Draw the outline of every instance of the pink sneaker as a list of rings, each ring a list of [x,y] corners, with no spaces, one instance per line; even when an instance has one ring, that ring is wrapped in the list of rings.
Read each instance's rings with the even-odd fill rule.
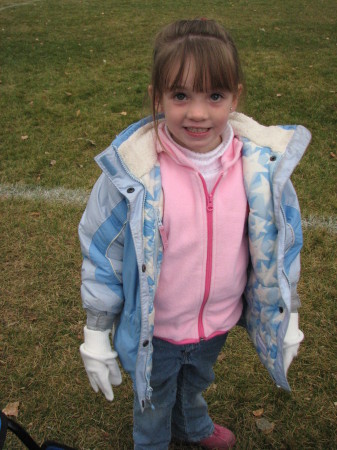
[[[203,439],[199,444],[206,449],[230,449],[234,447],[236,439],[233,433],[228,429],[221,426],[217,424],[214,424],[214,430],[212,435],[207,438]]]

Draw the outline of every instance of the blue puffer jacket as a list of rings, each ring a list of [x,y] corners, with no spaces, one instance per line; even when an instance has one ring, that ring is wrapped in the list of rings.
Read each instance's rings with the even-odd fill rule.
[[[88,324],[91,328],[104,330],[115,324],[114,346],[124,369],[129,372],[136,386],[140,404],[144,407],[151,399],[150,379],[152,363],[152,341],[154,322],[154,296],[159,276],[163,250],[159,231],[162,215],[162,195],[160,169],[154,144],[154,128],[151,118],[146,118],[125,129],[96,160],[103,172],[94,187],[79,226],[79,233],[83,255],[82,282],[81,292],[84,306],[88,315]],[[243,321],[261,360],[278,386],[290,390],[283,365],[283,341],[288,325],[290,313],[297,310],[299,303],[296,289],[299,277],[302,239],[299,205],[290,177],[311,139],[309,131],[302,126],[286,127],[264,127],[243,114],[232,113],[230,121],[235,133],[243,142],[243,159],[244,181],[250,210],[248,219],[249,245],[251,261],[245,295],[245,307]]]

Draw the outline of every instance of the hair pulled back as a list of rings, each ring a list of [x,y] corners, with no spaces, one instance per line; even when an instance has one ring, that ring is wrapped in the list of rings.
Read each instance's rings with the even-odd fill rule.
[[[191,20],[179,20],[164,27],[158,34],[155,40],[153,55],[152,78],[152,112],[155,119],[161,99],[164,93],[184,85],[185,66],[194,63],[195,75],[193,89],[200,92],[204,91],[222,89],[237,95],[239,85],[243,83],[243,79],[238,52],[232,39],[222,26],[213,20],[203,19],[195,19]]]

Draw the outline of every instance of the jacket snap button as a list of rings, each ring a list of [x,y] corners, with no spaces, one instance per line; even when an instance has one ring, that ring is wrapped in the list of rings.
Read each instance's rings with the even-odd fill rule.
[[[133,193],[135,189],[133,188],[128,188],[127,191],[127,193]]]
[[[146,270],[146,266],[144,263],[142,266],[142,272],[144,273]]]
[[[282,315],[283,311],[283,307],[279,307],[279,311]]]
[[[148,346],[149,342],[150,341],[146,340],[143,342],[143,347],[144,347]]]
[[[274,155],[273,154],[270,158],[270,161],[273,161],[271,162],[276,161],[277,157]]]

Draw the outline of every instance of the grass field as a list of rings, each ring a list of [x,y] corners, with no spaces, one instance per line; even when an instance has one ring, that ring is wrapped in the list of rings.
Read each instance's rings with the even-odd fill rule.
[[[93,156],[103,150],[126,125],[149,113],[149,106],[145,96],[148,83],[153,37],[162,25],[178,18],[204,16],[217,19],[230,30],[240,51],[245,72],[247,94],[242,108],[245,113],[268,125],[277,123],[305,125],[313,134],[312,144],[292,177],[306,221],[302,259],[302,276],[299,288],[302,304],[300,315],[305,338],[298,357],[289,371],[292,394],[278,390],[272,383],[254,351],[244,330],[236,329],[231,333],[225,350],[217,362],[215,383],[206,393],[212,418],[233,428],[238,440],[237,449],[337,449],[336,422],[337,401],[336,322],[336,43],[336,6],[333,0],[283,0],[194,1],[50,0],[0,0],[0,248],[2,256],[0,280],[0,409],[12,402],[19,402],[18,419],[38,442],[52,438],[83,450],[132,449],[132,388],[127,374],[122,385],[115,389],[115,400],[111,404],[91,390],[78,353],[85,318],[79,294],[81,257],[77,236],[77,226],[84,208],[83,199],[99,175]],[[254,411],[262,410],[265,418],[275,426],[269,434],[257,428]],[[21,449],[17,439],[9,437],[5,449]],[[55,198],[55,189],[67,189],[60,198]],[[79,193],[79,200],[69,196],[71,192]],[[38,193],[29,198],[18,193]]]

